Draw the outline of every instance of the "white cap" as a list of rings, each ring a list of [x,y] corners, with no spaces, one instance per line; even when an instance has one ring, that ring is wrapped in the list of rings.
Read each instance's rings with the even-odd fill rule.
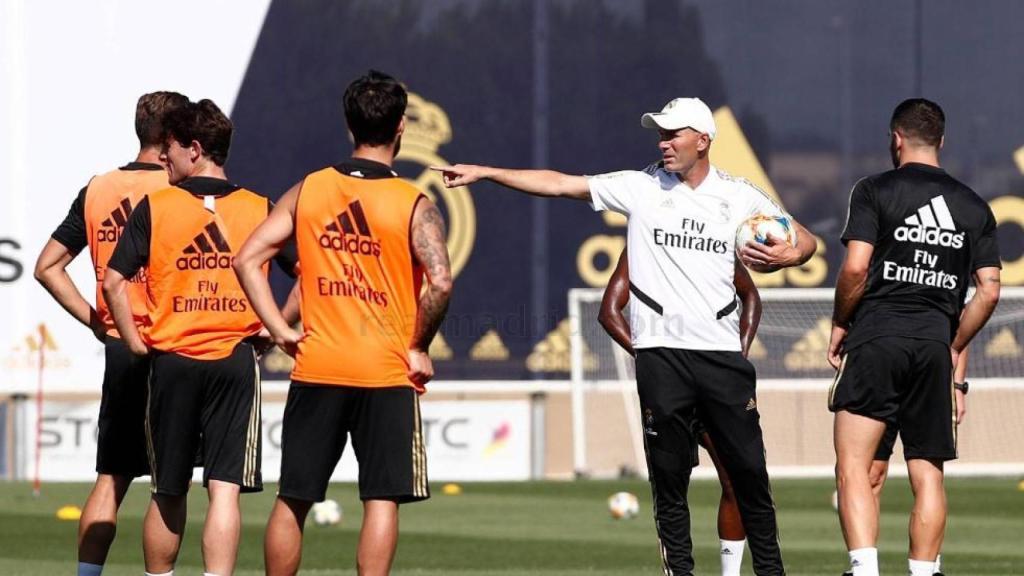
[[[691,128],[699,132],[708,134],[709,138],[713,140],[716,135],[716,127],[711,109],[699,98],[675,98],[666,104],[661,111],[643,114],[641,121],[642,127],[651,129],[678,130],[685,128]]]

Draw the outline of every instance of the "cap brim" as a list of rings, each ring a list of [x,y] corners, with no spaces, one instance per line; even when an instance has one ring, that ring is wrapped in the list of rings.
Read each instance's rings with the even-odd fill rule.
[[[642,127],[649,129],[678,130],[689,127],[689,125],[684,123],[682,125],[677,121],[672,123],[670,114],[662,113],[647,113],[642,116],[641,121]]]
[[[642,115],[641,124],[643,128],[652,129],[679,129],[671,127],[667,121],[666,114],[662,113],[646,113]]]

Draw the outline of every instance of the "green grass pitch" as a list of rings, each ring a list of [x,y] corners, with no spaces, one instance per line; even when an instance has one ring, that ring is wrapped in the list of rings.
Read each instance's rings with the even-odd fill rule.
[[[432,486],[434,497],[427,502],[403,507],[395,574],[429,576],[454,575],[609,575],[660,574],[648,486],[640,481],[586,481],[576,482],[468,483],[461,496],[443,496],[439,485]],[[953,479],[948,481],[950,515],[943,554],[945,572],[951,575],[1024,575],[1024,492],[1017,490],[1017,478]],[[45,484],[41,498],[33,498],[29,484],[0,482],[0,574],[11,576],[74,574],[76,522],[56,520],[55,513],[62,504],[82,505],[90,487],[85,484]],[[847,564],[836,514],[829,503],[833,486],[829,480],[778,480],[773,483],[779,515],[783,552],[790,576],[839,575]],[[354,485],[341,484],[330,487],[329,496],[341,503],[346,517],[335,527],[307,526],[302,573],[317,575],[354,575],[354,552],[361,513]],[[906,573],[906,524],[911,498],[906,479],[893,478],[884,494],[880,558],[885,574]],[[128,494],[105,574],[138,576],[141,572],[141,520],[148,498],[148,484],[139,481]],[[697,574],[718,574],[717,537],[714,524],[719,490],[714,481],[694,481],[690,491]],[[261,494],[243,496],[243,533],[236,575],[262,575],[262,541],[264,524],[273,500],[274,485]],[[193,489],[187,530],[177,571],[183,574],[201,573],[200,536],[206,498],[202,490]],[[635,520],[615,521],[608,516],[605,499],[617,490],[630,490],[641,498],[641,515]],[[751,574],[748,550],[743,573]]]

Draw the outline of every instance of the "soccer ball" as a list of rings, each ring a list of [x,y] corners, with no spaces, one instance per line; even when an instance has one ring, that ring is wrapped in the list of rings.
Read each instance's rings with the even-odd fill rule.
[[[321,502],[315,503],[312,508],[312,517],[315,524],[321,526],[329,526],[338,524],[342,520],[343,512],[339,503],[332,499],[328,499]]]
[[[639,504],[637,496],[628,492],[619,492],[612,495],[608,498],[608,504],[609,512],[614,519],[626,519],[636,517],[639,511]]]
[[[781,216],[758,214],[747,219],[737,228],[735,242],[735,246],[737,251],[749,242],[754,242],[762,244],[766,244],[769,235],[782,239],[792,246],[797,246],[797,232],[790,218],[786,216]]]

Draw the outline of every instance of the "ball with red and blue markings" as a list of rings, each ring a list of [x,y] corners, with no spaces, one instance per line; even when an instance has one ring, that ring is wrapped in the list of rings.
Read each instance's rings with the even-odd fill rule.
[[[758,214],[747,219],[737,228],[735,243],[737,251],[749,242],[767,244],[769,235],[794,247],[797,243],[797,232],[791,219],[784,215],[776,215]]]

